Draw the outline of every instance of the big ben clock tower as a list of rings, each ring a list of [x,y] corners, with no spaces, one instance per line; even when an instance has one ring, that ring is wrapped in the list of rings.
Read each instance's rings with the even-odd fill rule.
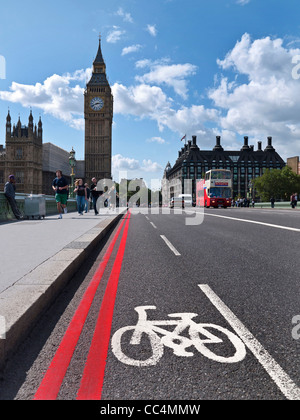
[[[93,63],[93,71],[91,79],[87,84],[84,97],[85,133],[85,178],[87,183],[94,177],[98,180],[107,178],[111,179],[112,132],[113,106],[113,97],[111,93],[111,89],[106,76],[106,66],[102,56],[101,45],[101,41],[99,38],[99,46],[96,58]]]

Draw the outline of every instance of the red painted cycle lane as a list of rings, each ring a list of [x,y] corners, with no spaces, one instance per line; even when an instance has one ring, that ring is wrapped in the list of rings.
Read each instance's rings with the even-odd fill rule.
[[[129,214],[118,251],[110,276],[100,310],[88,357],[81,382],[80,388],[77,395],[77,400],[100,400],[101,396],[104,378],[107,355],[109,345],[115,300],[117,292],[119,278],[121,270],[126,244],[129,226],[130,214]]]
[[[119,252],[122,243],[124,243],[123,239],[126,231],[125,245],[126,244],[127,234],[130,215],[128,212],[113,238],[111,243],[104,256],[86,291],[74,315],[55,355],[34,397],[34,400],[54,400],[56,399],[70,363],[84,325],[95,295],[113,251],[118,238],[120,236],[124,223],[126,223],[121,242],[119,248]],[[117,258],[119,253],[118,251]]]

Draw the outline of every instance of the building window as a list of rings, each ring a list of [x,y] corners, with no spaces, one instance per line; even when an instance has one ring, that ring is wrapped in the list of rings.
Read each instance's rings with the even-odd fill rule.
[[[16,176],[16,183],[23,184],[24,184],[24,172],[22,171],[16,171],[15,178]]]
[[[16,159],[19,160],[23,158],[23,152],[22,148],[17,148],[16,151]]]

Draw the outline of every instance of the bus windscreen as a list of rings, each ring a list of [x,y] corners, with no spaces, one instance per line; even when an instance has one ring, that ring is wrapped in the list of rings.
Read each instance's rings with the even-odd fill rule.
[[[210,188],[209,197],[212,198],[214,197],[219,198],[230,198],[231,196],[231,190],[230,188],[226,188],[212,187],[214,188]]]

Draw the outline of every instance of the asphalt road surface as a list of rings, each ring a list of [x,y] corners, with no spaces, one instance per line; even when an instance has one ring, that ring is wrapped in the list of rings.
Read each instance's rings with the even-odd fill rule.
[[[19,400],[46,399],[71,400],[271,400],[300,399],[300,386],[299,363],[300,349],[299,260],[300,238],[300,212],[287,210],[269,209],[234,208],[230,209],[206,209],[203,221],[200,213],[166,214],[127,214],[111,234],[105,246],[89,258],[56,302],[39,323],[7,367],[0,385],[0,399]]]

